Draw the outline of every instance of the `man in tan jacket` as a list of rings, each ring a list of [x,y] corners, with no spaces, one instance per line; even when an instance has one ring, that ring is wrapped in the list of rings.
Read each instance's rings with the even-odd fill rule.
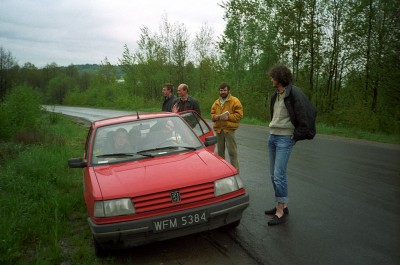
[[[238,98],[235,97],[230,94],[230,87],[227,83],[222,83],[219,87],[220,96],[213,104],[211,108],[211,118],[214,123],[214,130],[217,135],[217,141],[218,155],[225,159],[225,145],[227,147],[230,159],[230,163],[239,171],[239,167],[237,151],[237,146],[235,134],[236,129],[239,127],[239,123],[243,116],[243,108],[241,103]]]

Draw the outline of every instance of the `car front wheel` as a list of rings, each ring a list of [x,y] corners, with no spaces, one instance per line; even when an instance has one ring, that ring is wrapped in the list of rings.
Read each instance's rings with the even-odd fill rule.
[[[105,257],[106,257],[108,253],[97,241],[93,236],[93,243],[95,255],[100,258]]]
[[[234,230],[238,225],[239,227],[240,221],[241,220],[238,220],[225,226],[223,228],[227,230]]]

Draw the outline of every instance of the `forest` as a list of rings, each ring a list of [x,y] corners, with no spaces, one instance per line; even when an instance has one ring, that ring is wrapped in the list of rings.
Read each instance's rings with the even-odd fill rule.
[[[172,23],[165,18],[161,21],[159,31],[153,33],[147,26],[142,26],[139,39],[133,48],[125,44],[118,65],[112,65],[107,57],[96,65],[78,65],[60,66],[55,62],[40,68],[29,62],[19,66],[9,47],[0,46],[0,104],[4,107],[8,95],[14,90],[23,88],[33,90],[42,104],[56,104],[138,110],[149,108],[160,109],[162,102],[161,88],[163,83],[173,83],[176,88],[181,82],[189,85],[189,94],[199,100],[203,113],[209,113],[212,103],[218,96],[218,85],[224,81],[231,85],[231,92],[242,101],[245,117],[267,123],[269,119],[268,106],[270,97],[274,91],[267,73],[268,69],[277,64],[285,64],[292,70],[295,84],[307,94],[318,110],[317,123],[382,133],[400,134],[400,70],[400,6],[396,0],[227,0],[220,5],[224,10],[225,30],[221,36],[215,36],[212,27],[206,23],[192,36],[183,23],[177,22]],[[3,111],[0,116],[5,119]]]

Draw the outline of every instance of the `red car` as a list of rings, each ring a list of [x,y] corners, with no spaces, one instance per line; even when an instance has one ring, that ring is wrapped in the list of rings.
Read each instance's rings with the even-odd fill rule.
[[[67,162],[71,168],[83,168],[84,196],[89,217],[88,221],[94,240],[95,253],[100,256],[110,249],[136,246],[227,226],[233,228],[239,225],[242,214],[249,204],[249,196],[237,171],[233,166],[213,152],[217,140],[209,125],[194,110],[178,114],[167,113],[137,114],[106,119],[93,122],[88,132],[83,158],[72,158]]]

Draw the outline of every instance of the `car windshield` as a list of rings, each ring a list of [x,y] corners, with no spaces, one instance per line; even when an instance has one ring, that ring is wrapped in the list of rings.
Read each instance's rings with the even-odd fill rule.
[[[112,163],[129,160],[142,159],[148,157],[153,157],[178,152],[183,152],[197,149],[202,147],[202,143],[185,122],[177,115],[172,117],[166,117],[142,120],[138,120],[131,122],[122,123],[100,127],[95,131],[93,148],[92,149],[91,164],[95,165]]]

